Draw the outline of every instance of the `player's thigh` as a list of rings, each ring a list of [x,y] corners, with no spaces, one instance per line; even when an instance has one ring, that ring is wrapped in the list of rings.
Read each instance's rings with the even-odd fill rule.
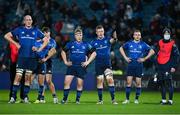
[[[113,72],[111,68],[106,68],[104,72],[104,74],[107,80],[113,80]]]
[[[136,86],[142,87],[141,86],[141,79],[143,78],[140,77],[136,77]]]
[[[77,87],[82,87],[83,86],[83,82],[84,80],[80,78],[77,78]]]
[[[33,74],[33,71],[27,69],[26,71],[25,69],[25,82],[31,83],[31,78]]]
[[[22,75],[16,74],[15,78],[13,83],[15,84],[19,84],[22,78]]]
[[[128,76],[126,78],[127,80],[127,84],[130,85],[131,85],[133,80],[133,76]]]
[[[74,77],[73,75],[66,75],[65,77],[64,84],[66,85],[70,85]]]
[[[38,74],[38,81],[40,85],[43,85],[44,84],[45,74]]]
[[[51,83],[52,81],[52,74],[46,74],[46,81],[47,83]]]
[[[102,84],[104,81],[104,74],[96,76],[97,82],[97,84]]]

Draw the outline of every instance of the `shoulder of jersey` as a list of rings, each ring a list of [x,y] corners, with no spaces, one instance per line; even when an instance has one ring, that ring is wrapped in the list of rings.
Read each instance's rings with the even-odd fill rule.
[[[16,27],[19,29],[24,29],[24,26],[19,26],[21,27]]]

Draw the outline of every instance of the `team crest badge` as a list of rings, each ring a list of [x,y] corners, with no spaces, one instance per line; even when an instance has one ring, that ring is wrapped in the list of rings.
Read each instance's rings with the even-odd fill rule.
[[[32,32],[33,35],[35,35],[35,32]]]
[[[82,49],[85,49],[85,46],[82,46]]]

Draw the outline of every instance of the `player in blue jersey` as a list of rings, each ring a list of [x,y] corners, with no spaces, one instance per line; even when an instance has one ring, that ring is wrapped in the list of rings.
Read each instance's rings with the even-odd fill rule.
[[[141,32],[139,30],[135,30],[133,34],[133,40],[131,40],[127,42],[122,46],[120,48],[120,52],[121,54],[128,63],[127,72],[127,78],[126,95],[126,100],[122,103],[125,104],[129,103],[129,98],[131,90],[132,80],[133,82],[133,77],[137,78],[136,79],[136,94],[134,103],[137,104],[139,103],[138,99],[140,95],[141,91],[141,79],[143,75],[143,62],[150,58],[154,53],[154,50],[150,48],[150,46],[146,44],[146,43],[141,40]],[[145,55],[146,54],[148,55]]]
[[[45,69],[46,67],[44,66],[46,66],[44,62],[42,62],[42,59],[45,58],[45,57],[48,52],[47,45],[42,51],[38,52],[36,52],[37,56],[38,64],[37,62],[37,67],[34,72],[34,75],[32,77],[34,78],[35,73],[38,77],[38,81],[39,87],[37,100],[33,103],[45,103],[44,97],[43,94],[44,85],[45,75],[46,70]],[[33,47],[32,46],[33,50],[37,51],[37,49],[41,47],[43,43],[43,40],[42,39],[38,39],[35,43]],[[31,79],[32,81],[32,78]]]
[[[64,82],[64,95],[62,100],[61,103],[64,104],[67,102],[68,95],[70,90],[70,85],[74,77],[78,78],[77,79],[77,91],[76,100],[76,104],[79,104],[80,102],[80,98],[82,93],[83,87],[83,81],[85,77],[86,72],[86,68],[89,63],[95,58],[96,54],[92,49],[91,45],[86,42],[82,41],[83,36],[82,29],[78,27],[75,30],[75,40],[71,42],[67,43],[67,44],[63,49],[61,53],[64,63],[68,66],[67,71]],[[65,52],[69,52],[69,59],[67,59],[67,53]],[[90,57],[88,59],[88,54],[91,53]]]
[[[30,88],[30,80],[32,73],[32,71],[36,68],[37,62],[36,58],[35,57],[35,53],[32,49],[32,47],[34,44],[37,38],[44,38],[44,36],[42,32],[37,28],[36,27],[32,27],[32,23],[33,21],[31,16],[29,15],[25,15],[24,18],[23,23],[24,21],[24,26],[20,27],[17,28],[12,31],[4,35],[5,39],[12,43],[16,45],[16,46],[19,50],[16,73],[16,75],[13,86],[13,93],[9,103],[14,103],[15,101],[16,94],[19,88],[20,81],[22,77],[23,72],[25,72],[25,79],[24,96],[24,103],[29,103],[28,95]],[[46,40],[44,40],[42,47],[41,47],[36,51],[38,52],[42,51],[43,48],[47,45],[48,41]]]
[[[92,46],[96,51],[97,56],[96,54],[95,68],[97,79],[97,86],[99,101],[98,100],[97,104],[103,104],[103,93],[102,95],[103,87],[104,77],[105,75],[108,84],[109,90],[111,96],[112,104],[118,104],[115,100],[115,89],[114,85],[113,74],[111,65],[110,52],[111,48],[111,44],[115,42],[117,37],[116,36],[116,32],[113,33],[113,38],[111,38],[104,36],[104,29],[102,25],[98,25],[96,28],[97,39],[92,42]]]
[[[44,77],[48,85],[50,90],[51,90],[53,98],[53,102],[56,104],[58,103],[58,99],[56,93],[54,83],[52,81],[52,61],[51,57],[56,53],[56,43],[54,39],[52,37],[51,39],[50,33],[50,29],[48,27],[44,27],[42,30],[44,34],[49,41],[48,45],[46,46],[42,52],[44,53],[43,57],[41,59],[41,64],[45,64],[46,68],[47,69],[43,71],[45,71],[45,76],[43,76],[43,78],[41,78],[43,82],[44,80],[43,81]],[[38,99],[33,103],[45,103],[44,96],[44,91],[46,90],[43,90],[43,86],[45,84],[42,84],[42,86],[41,84],[39,88]]]

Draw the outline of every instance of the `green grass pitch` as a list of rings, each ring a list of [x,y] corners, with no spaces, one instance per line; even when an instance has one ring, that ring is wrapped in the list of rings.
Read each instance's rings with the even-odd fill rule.
[[[47,91],[45,96],[46,102],[45,104],[21,104],[23,103],[17,104],[9,104],[7,103],[8,99],[8,91],[6,90],[0,90],[0,114],[180,114],[180,93],[176,92],[174,95],[174,103],[172,106],[168,105],[160,105],[159,102],[161,98],[160,97],[160,93],[158,92],[142,92],[140,99],[140,103],[138,105],[133,103],[135,94],[133,91],[131,94],[131,98],[130,96],[131,103],[126,105],[121,105],[122,102],[125,98],[125,92],[119,91],[116,92],[116,100],[117,100],[119,104],[117,105],[112,105],[110,99],[110,94],[106,91],[103,92],[104,104],[102,105],[96,105],[97,99],[97,92],[95,91],[84,91],[81,98],[81,104],[79,105],[75,104],[75,99],[76,93],[75,91],[71,91],[69,96],[68,103],[64,105],[58,104],[53,104],[52,99],[51,92]],[[35,101],[37,96],[37,91],[33,90],[34,91],[31,91],[29,95],[30,99],[31,102]],[[62,91],[56,93],[58,94],[59,100],[62,99]]]

